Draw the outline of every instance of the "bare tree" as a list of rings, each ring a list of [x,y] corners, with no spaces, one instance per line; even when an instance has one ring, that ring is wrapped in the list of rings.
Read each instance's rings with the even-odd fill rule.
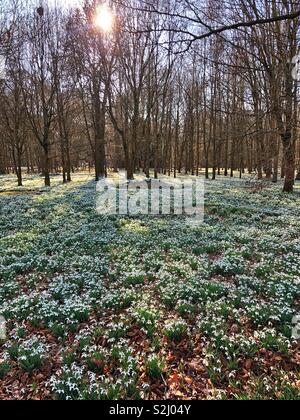
[[[53,17],[49,8],[41,8],[34,12],[34,17],[31,11],[27,17],[26,41],[24,45],[23,59],[24,65],[23,71],[22,86],[28,117],[34,136],[42,148],[44,156],[43,169],[45,180],[45,186],[50,186],[50,162],[51,140],[51,127],[54,121],[55,113],[56,86],[53,79],[54,58],[56,47],[57,47],[53,35]]]

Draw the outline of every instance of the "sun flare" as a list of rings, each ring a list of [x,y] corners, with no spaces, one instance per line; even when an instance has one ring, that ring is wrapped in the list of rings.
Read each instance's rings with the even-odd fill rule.
[[[105,32],[110,32],[112,29],[114,21],[114,17],[112,12],[106,5],[102,5],[97,8],[97,10],[95,20],[95,25],[100,29]]]

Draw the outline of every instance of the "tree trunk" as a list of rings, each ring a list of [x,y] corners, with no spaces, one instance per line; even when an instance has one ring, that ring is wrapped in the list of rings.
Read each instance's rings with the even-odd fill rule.
[[[276,149],[273,164],[273,176],[272,181],[273,183],[277,183],[278,181],[278,175],[279,163],[279,159],[280,143],[276,137]]]
[[[285,162],[285,178],[283,191],[288,193],[293,192],[293,190],[295,179],[295,156],[292,138],[292,134],[291,131],[286,131],[282,136],[283,145],[283,149]]]
[[[50,187],[51,186],[50,175],[50,163],[49,152],[47,148],[45,149],[44,150],[44,182],[46,187]]]
[[[21,152],[19,151],[17,151],[17,171],[18,185],[19,187],[22,186],[22,163]]]

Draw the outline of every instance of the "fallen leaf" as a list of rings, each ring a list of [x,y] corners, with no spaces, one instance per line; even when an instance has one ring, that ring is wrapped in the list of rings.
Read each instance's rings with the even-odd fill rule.
[[[253,360],[251,359],[247,359],[245,365],[246,370],[249,370],[247,371],[251,370],[253,362]]]

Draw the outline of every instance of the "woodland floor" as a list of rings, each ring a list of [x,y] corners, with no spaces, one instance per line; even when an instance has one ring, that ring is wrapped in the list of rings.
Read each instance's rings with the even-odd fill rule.
[[[205,223],[193,228],[177,217],[102,217],[95,212],[95,184],[88,175],[78,174],[69,186],[61,186],[60,177],[55,178],[52,189],[42,189],[42,179],[36,176],[27,177],[23,188],[15,188],[14,177],[0,177],[0,313],[6,318],[8,338],[0,347],[0,399],[300,399],[300,343],[292,339],[292,318],[300,312],[300,213],[300,185],[292,196],[280,193],[280,185],[272,185],[261,191],[253,192],[246,186],[245,180],[220,178],[206,183],[206,200]]]

